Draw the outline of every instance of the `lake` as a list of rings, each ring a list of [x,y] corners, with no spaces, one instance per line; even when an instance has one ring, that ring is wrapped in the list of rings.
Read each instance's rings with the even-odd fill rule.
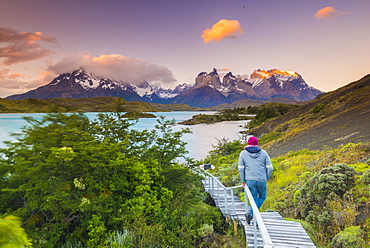
[[[197,160],[200,160],[205,158],[209,151],[213,149],[213,145],[217,145],[217,141],[225,138],[231,141],[234,140],[241,139],[242,135],[238,132],[246,129],[242,127],[249,121],[243,120],[245,121],[230,121],[211,124],[202,124],[190,126],[180,125],[176,125],[172,130],[177,131],[181,129],[187,127],[191,129],[193,133],[185,134],[183,136],[183,140],[187,143],[186,148],[190,152],[186,155]],[[46,114],[40,113],[12,113],[10,114],[0,114],[0,147],[6,147],[3,141],[12,141],[15,139],[9,134],[14,133],[19,133],[22,127],[28,124],[22,117],[29,116],[33,117],[36,119],[40,119]],[[189,119],[194,115],[201,114],[213,114],[216,112],[192,111],[175,111],[171,112],[151,112],[158,117],[163,116],[167,119],[175,119],[177,123]],[[141,118],[132,128],[140,130],[149,129],[153,129],[157,122],[157,118]],[[89,112],[84,114],[90,119],[95,119],[97,114]]]

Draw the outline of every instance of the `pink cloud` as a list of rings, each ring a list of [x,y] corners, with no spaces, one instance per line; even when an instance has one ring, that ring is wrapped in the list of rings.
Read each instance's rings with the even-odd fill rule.
[[[23,74],[18,73],[14,73],[10,74],[9,75],[10,69],[3,69],[1,70],[0,71],[0,80],[9,79],[13,80],[19,78],[25,78],[28,76]]]
[[[57,44],[57,40],[52,36],[45,36],[40,32],[30,33],[32,32],[20,32],[16,30],[9,28],[0,28],[0,42],[7,43],[9,44],[0,48],[0,58],[4,58],[1,64],[6,65],[10,65],[39,59],[54,53],[54,52],[41,46],[41,42],[52,44]]]
[[[326,7],[317,11],[314,16],[317,19],[331,19],[341,15],[348,14],[352,13],[347,11],[345,12],[337,12],[334,7]]]
[[[203,38],[203,42],[206,43],[213,41],[219,41],[226,38],[234,38],[239,35],[244,33],[244,31],[240,24],[238,20],[232,20],[222,19],[212,26],[211,29],[207,29],[203,31],[202,38]]]

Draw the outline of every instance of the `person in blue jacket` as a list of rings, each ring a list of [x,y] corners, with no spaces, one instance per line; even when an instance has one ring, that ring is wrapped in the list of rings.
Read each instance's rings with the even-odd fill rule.
[[[273,168],[270,158],[267,152],[258,146],[258,139],[252,135],[248,140],[248,144],[240,154],[238,164],[238,168],[240,175],[241,181],[243,186],[247,185],[251,193],[256,204],[259,210],[266,198],[267,192],[267,182],[270,178],[272,174]],[[249,224],[253,217],[253,212],[251,208],[249,213],[247,215],[247,223]]]

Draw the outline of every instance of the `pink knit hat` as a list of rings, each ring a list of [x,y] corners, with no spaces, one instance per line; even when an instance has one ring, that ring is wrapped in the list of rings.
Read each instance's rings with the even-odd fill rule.
[[[248,145],[258,145],[258,139],[256,137],[252,136],[248,139]]]

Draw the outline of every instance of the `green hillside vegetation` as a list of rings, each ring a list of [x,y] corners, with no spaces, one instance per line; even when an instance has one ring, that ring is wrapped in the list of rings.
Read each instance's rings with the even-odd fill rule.
[[[111,247],[245,247],[244,238],[233,234],[231,225],[225,222],[217,208],[210,205],[210,201],[203,189],[200,181],[201,176],[193,173],[190,166],[195,164],[186,158],[185,143],[180,139],[187,130],[173,131],[174,120],[159,119],[156,129],[139,131],[131,128],[133,121],[122,117],[120,113],[98,114],[97,120],[91,121],[82,113],[67,115],[60,113],[47,114],[42,120],[26,118],[30,125],[23,129],[18,141],[6,143],[7,147],[0,150],[0,216],[16,216],[15,220],[22,219],[22,225],[0,219],[0,226],[9,226],[9,233],[0,228],[0,244],[11,244],[3,247],[28,247],[31,239],[33,247],[47,248],[56,247],[92,247],[96,248]],[[173,161],[182,157],[188,160],[189,167],[179,164]],[[20,240],[19,246],[13,245],[16,239]]]
[[[11,100],[0,98],[0,113],[39,113],[60,112],[66,112],[66,109],[60,106],[51,103],[44,100],[36,99],[15,100]]]
[[[284,115],[289,112],[297,108],[299,106],[297,105],[278,103],[267,103],[262,105],[251,107],[251,106],[247,108],[247,113],[250,114],[255,114],[255,116],[251,121],[248,126],[251,128],[255,127],[261,124],[270,119],[274,118],[278,116]]]
[[[370,125],[370,74],[360,80],[347,85],[337,90],[320,96],[304,105],[295,107],[274,118],[262,118],[258,122],[259,114],[271,112],[270,108],[256,113],[255,127],[245,132],[259,137],[259,144],[270,154],[275,169],[272,178],[268,184],[268,197],[264,203],[262,211],[279,211],[284,217],[295,219],[301,222],[317,245],[324,248],[359,247],[370,247],[370,133],[368,129]],[[215,165],[214,174],[220,178],[229,187],[240,183],[237,163],[240,152],[245,145],[239,141],[232,141],[222,140],[203,162]]]
[[[197,111],[204,110],[204,109],[197,107],[192,107],[186,104],[164,104],[154,103],[150,103],[151,106],[159,111],[165,112],[166,111]]]
[[[156,112],[179,111],[198,111],[203,109],[196,107],[191,107],[185,104],[169,104],[147,103],[139,101],[130,102],[118,97],[96,97],[92,98],[84,98],[80,99],[70,98],[58,98],[42,100],[38,99],[11,100],[0,98],[0,113],[40,113],[63,112],[112,112],[117,111],[126,112],[130,112],[134,111],[139,112]]]
[[[153,112],[164,111],[154,108],[151,104],[138,101],[132,102],[128,102],[118,97],[95,97],[93,98],[84,98],[80,99],[66,98],[58,98],[42,100],[31,98],[33,99],[16,100],[0,99],[0,113],[40,113],[63,112],[113,112],[117,111],[124,112],[129,112],[133,111],[140,112]]]
[[[252,118],[251,116],[247,115],[247,109],[243,108],[237,108],[233,109],[224,109],[217,113],[212,115],[202,114],[194,115],[191,119],[180,122],[179,123],[179,124],[188,125],[195,125],[204,123],[205,124],[209,124],[224,121],[225,121],[248,120]]]
[[[366,142],[370,139],[369,127],[370,123],[370,74],[360,80],[347,85],[335,91],[322,95],[311,101],[276,118],[268,120],[257,126],[247,132],[261,138],[273,155],[277,155],[284,154],[292,150],[297,151],[303,149],[320,149],[325,146],[334,148],[340,144]]]
[[[249,122],[249,127],[257,126],[262,123],[269,119],[282,115],[297,108],[299,106],[297,105],[278,103],[267,103],[257,106],[239,107],[232,109],[222,109],[217,113],[212,115],[202,114],[195,115],[190,119],[179,123],[185,125],[208,124],[224,121],[248,120],[252,119],[250,123]],[[252,118],[253,114],[256,116]]]
[[[259,106],[268,103],[278,103],[296,105],[301,105],[305,104],[305,102],[284,98],[274,98],[267,101],[263,101],[250,99],[245,99],[239,100],[233,103],[222,104],[217,106],[206,108],[205,107],[206,110],[215,111],[226,109],[245,108]]]
[[[139,101],[129,102],[119,97],[95,97],[93,98],[85,98],[79,99],[65,98],[61,98],[47,99],[46,101],[53,104],[60,106],[64,108],[70,112],[112,112],[116,111],[125,112],[129,112],[133,111],[140,112],[157,112],[158,110],[154,108],[149,104],[144,102]]]
[[[268,196],[261,211],[279,211],[284,217],[300,221],[318,247],[368,247],[370,243],[370,142],[366,143],[350,143],[334,149],[319,151],[303,150],[276,157],[272,159],[274,170],[272,178],[268,183]],[[237,168],[237,163],[240,151],[244,145],[237,141],[222,143],[206,158],[206,162],[215,165],[216,169],[211,172],[220,178],[227,186],[233,186],[240,183],[239,174]],[[239,196],[243,199],[243,192]]]
[[[130,111],[132,112],[128,112],[122,115],[122,117],[127,118],[135,118],[133,119],[140,118],[156,118],[156,116],[154,114],[150,113],[139,112],[135,111]]]

